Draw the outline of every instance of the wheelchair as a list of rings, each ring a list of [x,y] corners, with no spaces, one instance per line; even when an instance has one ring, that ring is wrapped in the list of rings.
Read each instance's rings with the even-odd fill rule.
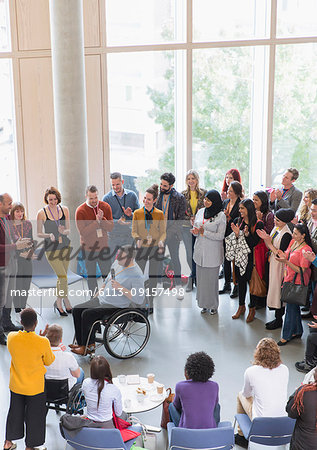
[[[150,324],[148,318],[148,312],[147,308],[122,308],[108,318],[106,315],[103,319],[95,321],[90,330],[86,345],[86,352],[92,360],[95,356],[95,350],[103,345],[108,353],[112,356],[119,359],[128,359],[133,357],[140,353],[145,348],[150,336]],[[89,340],[94,328],[97,328],[97,334],[99,331],[100,336],[96,335],[95,341],[95,345],[92,349],[89,345]],[[102,326],[104,328],[102,333]]]
[[[65,412],[69,414],[76,414],[83,415],[86,404],[85,399],[83,393],[81,389],[81,384],[75,384],[69,392],[68,385],[68,379],[57,380],[55,379],[45,379],[46,404],[47,410],[51,409],[56,411],[56,413],[61,412]]]

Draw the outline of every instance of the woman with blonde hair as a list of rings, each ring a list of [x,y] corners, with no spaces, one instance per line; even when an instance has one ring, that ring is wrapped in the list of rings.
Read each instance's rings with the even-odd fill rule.
[[[299,220],[304,223],[307,224],[311,217],[310,210],[311,204],[312,206],[312,201],[317,198],[317,190],[312,188],[308,188],[304,193],[303,199],[299,211]]]
[[[251,420],[256,417],[278,417],[286,415],[285,406],[287,399],[287,392],[289,376],[289,370],[282,362],[280,356],[280,350],[275,341],[270,338],[264,338],[260,340],[255,349],[253,365],[246,369],[244,376],[244,385],[242,391],[238,393],[237,404],[237,413],[247,414]],[[238,426],[238,434],[235,435],[235,443],[246,449],[249,443],[244,437],[240,428]]]
[[[192,235],[190,231],[194,222],[197,211],[204,207],[204,198],[207,191],[199,187],[199,173],[192,169],[187,172],[185,180],[187,188],[181,193],[185,196],[186,204],[185,220],[182,226],[182,235],[186,251],[187,262],[190,268],[191,272],[187,287],[186,292],[192,291],[194,283],[196,283],[196,265],[193,259],[193,255],[196,236]]]
[[[27,299],[32,277],[32,256],[34,251],[33,247],[26,250],[18,251],[17,256],[17,271],[15,288],[17,293],[13,298],[14,307],[16,312],[21,312],[22,309],[26,308]],[[33,230],[31,221],[26,219],[25,208],[23,204],[19,202],[15,202],[12,206],[10,213],[10,218],[13,225],[13,236],[12,236],[14,243],[20,239],[29,238],[33,243]]]

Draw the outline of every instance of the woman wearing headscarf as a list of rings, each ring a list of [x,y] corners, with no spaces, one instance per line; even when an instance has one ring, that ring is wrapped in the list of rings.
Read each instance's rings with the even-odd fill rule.
[[[209,312],[211,315],[216,314],[219,303],[218,290],[218,285],[219,269],[224,259],[224,253],[223,242],[226,226],[226,216],[222,210],[223,206],[220,194],[215,190],[211,190],[206,193],[204,200],[204,207],[199,210],[196,215],[192,232],[197,238],[195,243],[194,252],[194,260],[196,264],[197,290],[197,298],[198,306],[202,308],[201,313]]]

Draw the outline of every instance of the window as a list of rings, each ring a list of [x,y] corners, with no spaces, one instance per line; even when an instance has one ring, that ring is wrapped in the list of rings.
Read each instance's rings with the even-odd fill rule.
[[[277,23],[277,36],[281,37],[317,36],[317,0],[278,0]]]
[[[253,69],[253,48],[234,48],[199,50],[194,52],[193,77],[193,168],[199,172],[202,186],[209,189],[213,188],[220,189],[226,172],[231,168],[238,168],[244,184],[248,186],[249,172],[251,106],[252,77]]]
[[[136,185],[142,194],[151,184],[159,182],[160,174],[165,171],[174,171],[174,52],[134,52],[128,53],[108,54],[109,111],[110,151],[110,172],[117,171],[137,178]],[[126,103],[124,87],[129,84],[134,93],[132,99]],[[158,133],[164,133],[165,140],[161,139],[158,146]]]
[[[19,193],[17,175],[17,167],[15,141],[15,129],[14,125],[12,80],[11,61],[8,59],[0,59],[0,96],[1,100],[0,105],[0,153],[1,167],[0,188],[0,192],[8,192],[16,201],[19,197]]]
[[[9,17],[8,0],[0,0],[0,52],[10,51],[11,49],[10,38],[10,34]]]
[[[276,185],[281,182],[281,176],[287,167],[296,167],[301,174],[295,185],[303,190],[307,188],[317,186],[317,87],[317,44],[298,44],[296,45],[281,45],[277,47],[276,59],[274,114],[273,143],[272,172],[272,184]]]

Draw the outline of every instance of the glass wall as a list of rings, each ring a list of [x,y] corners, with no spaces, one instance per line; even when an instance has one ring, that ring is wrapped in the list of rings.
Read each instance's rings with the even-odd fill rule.
[[[299,188],[317,187],[317,70],[317,44],[298,44],[296,45],[281,45],[277,47],[276,59],[273,136],[272,175],[272,183],[277,186],[281,181],[281,176],[287,167],[295,167],[300,171],[300,176],[296,184]]]
[[[193,168],[199,172],[201,179],[201,184],[207,188],[221,189],[225,174],[229,168],[239,168],[244,184],[248,185],[249,171],[252,79],[253,67],[253,50],[251,46],[244,48],[233,48],[198,50],[194,51],[193,60]]]
[[[149,52],[108,54],[108,61],[109,135],[110,141],[110,170],[120,172],[131,181],[130,188],[139,192],[140,197],[152,183],[158,183],[162,172],[175,170],[174,155],[174,73],[175,63],[174,52]]]

